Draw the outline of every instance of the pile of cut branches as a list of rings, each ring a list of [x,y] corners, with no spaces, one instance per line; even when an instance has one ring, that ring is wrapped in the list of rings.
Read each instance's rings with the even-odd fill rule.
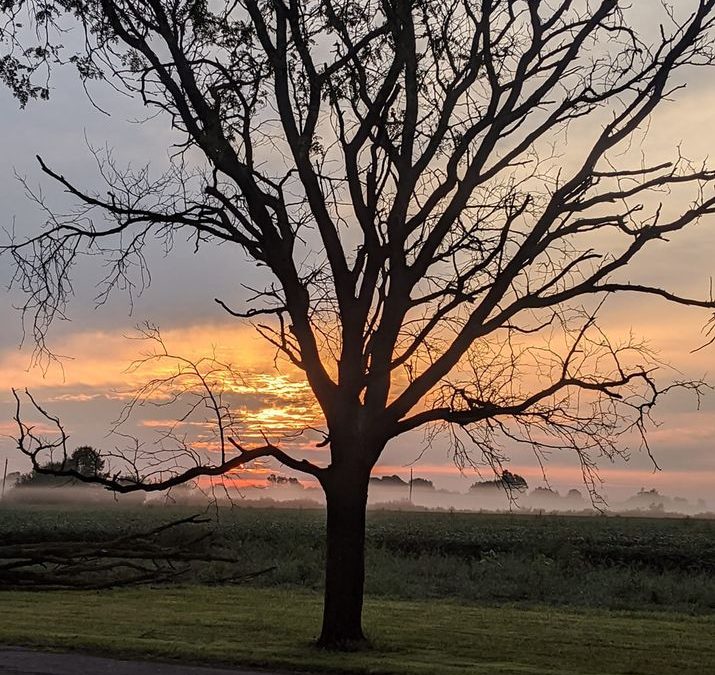
[[[196,527],[210,522],[209,518],[193,515],[185,518],[173,521],[147,531],[126,534],[119,537],[92,542],[80,541],[32,542],[0,546],[0,589],[15,590],[105,589],[113,587],[148,584],[164,584],[188,579],[201,570],[206,574],[211,564],[218,568],[207,575],[211,583],[233,583],[243,581],[272,570],[273,568],[250,572],[240,571],[240,560],[228,551],[216,545],[210,529]]]

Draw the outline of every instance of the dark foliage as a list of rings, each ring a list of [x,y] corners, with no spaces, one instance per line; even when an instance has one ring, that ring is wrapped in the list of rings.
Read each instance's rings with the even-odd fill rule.
[[[418,477],[410,480],[410,484],[414,490],[427,490],[431,491],[435,489],[433,482],[431,480]]]
[[[34,467],[29,473],[20,475],[16,483],[16,487],[29,487],[33,488],[90,485],[78,478],[61,474],[67,471],[73,471],[87,478],[102,476],[106,462],[99,451],[89,446],[81,446],[72,452],[68,457],[58,461],[50,461],[38,467]]]
[[[528,488],[527,482],[523,477],[518,474],[514,474],[507,470],[503,470],[500,478],[489,480],[477,481],[469,487],[470,492],[478,492],[482,490],[503,490],[507,492],[525,492]]]
[[[377,486],[395,488],[407,488],[409,484],[397,475],[389,475],[380,477],[374,476],[369,479],[369,484],[373,486]]]

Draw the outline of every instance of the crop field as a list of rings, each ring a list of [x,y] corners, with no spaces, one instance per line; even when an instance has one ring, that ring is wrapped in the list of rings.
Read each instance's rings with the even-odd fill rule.
[[[408,600],[441,599],[490,605],[542,605],[705,614],[715,612],[715,520],[602,517],[580,517],[442,513],[372,512],[368,515],[366,593],[373,597]],[[211,532],[212,537],[239,559],[242,570],[247,573],[272,568],[251,581],[255,587],[321,590],[324,516],[321,510],[223,508],[206,512],[212,522],[198,526]],[[88,507],[17,506],[0,507],[0,543],[13,544],[72,539],[89,541],[144,530],[201,510],[187,507]],[[185,583],[209,583],[221,574],[220,565],[197,565]]]

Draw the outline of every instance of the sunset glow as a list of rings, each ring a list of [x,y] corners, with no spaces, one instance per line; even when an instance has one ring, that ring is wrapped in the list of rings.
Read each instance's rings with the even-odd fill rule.
[[[240,420],[239,438],[247,446],[262,444],[264,436],[320,463],[326,460],[325,449],[315,447],[321,436],[305,429],[322,427],[322,416],[308,386],[297,369],[281,361],[279,371],[274,370],[272,348],[249,327],[219,324],[168,330],[163,334],[172,351],[197,358],[215,350],[216,357],[231,363],[240,379],[226,379],[222,383]],[[58,352],[77,357],[64,362],[63,370],[53,365],[44,377],[37,369],[27,371],[28,354],[15,351],[4,352],[0,361],[0,387],[5,391],[19,383],[31,387],[40,400],[54,407],[73,423],[70,429],[78,444],[87,434],[99,447],[113,442],[104,435],[135,387],[150,378],[172,372],[167,364],[127,373],[127,365],[142,355],[142,343],[106,333],[77,333],[72,333],[59,344]],[[715,469],[679,468],[683,456],[708,461],[700,449],[709,447],[715,435],[715,418],[706,411],[713,408],[710,399],[703,401],[704,410],[694,410],[694,401],[683,400],[660,414],[664,424],[652,430],[649,438],[664,472],[654,472],[649,460],[635,456],[631,466],[602,467],[603,484],[617,494],[652,485],[665,492],[684,492],[690,489],[696,494],[707,496],[715,479]],[[376,475],[408,475],[410,465],[415,473],[451,489],[465,487],[479,477],[471,468],[461,473],[447,457],[431,451],[416,462],[424,443],[419,435],[413,435],[410,442],[402,442],[390,451],[376,469]],[[711,351],[689,354],[698,332],[697,316],[682,316],[689,329],[672,322],[651,324],[647,328],[668,358],[680,355],[679,364],[687,364],[690,374],[715,370]],[[286,472],[275,463],[246,466],[225,479],[240,489],[265,486],[268,474]],[[150,441],[176,422],[170,411],[152,407],[139,415],[134,428]],[[176,425],[177,430],[190,436],[194,448],[214,454],[217,449],[211,425],[205,421],[187,420]],[[556,455],[550,459],[548,474],[551,485],[561,489],[580,485],[579,469]],[[543,475],[526,454],[515,448],[511,467],[537,486]],[[16,432],[13,423],[4,421],[0,432],[7,440],[0,442],[13,463],[19,459],[12,454],[10,437]],[[623,333],[625,325],[616,313],[614,330]],[[87,410],[96,410],[95,423],[88,423]],[[488,478],[489,470],[485,467],[480,474]],[[658,314],[655,303],[650,317]]]
[[[133,338],[133,326],[145,319],[157,323],[171,352],[194,360],[213,354],[236,374],[215,380],[236,418],[235,436],[248,448],[268,440],[320,464],[326,461],[324,418],[304,375],[249,325],[262,323],[262,314],[245,321],[230,317],[214,299],[245,312],[256,289],[270,287],[272,276],[240,247],[200,245],[177,230],[171,241],[150,241],[146,250],[148,269],[95,307],[106,270],[91,254],[83,260],[67,315],[58,318],[47,337],[52,351],[67,358],[33,367],[31,322],[26,315],[24,342],[20,315],[15,309],[25,296],[16,288],[0,300],[0,459],[9,458],[11,469],[27,470],[28,464],[14,448],[11,387],[30,389],[38,400],[65,420],[73,443],[112,448],[117,441],[108,432],[135,390],[148,380],[174,373],[170,359],[131,369],[132,362],[141,359],[145,345]],[[64,214],[75,206],[71,196],[40,171],[34,155],[39,153],[90,191],[105,189],[85,143],[111,148],[118,167],[151,164],[157,176],[171,165],[166,152],[183,140],[161,117],[133,123],[147,114],[142,102],[98,87],[96,108],[88,104],[81,82],[63,71],[58,73],[49,105],[31,105],[21,111],[4,87],[0,93],[6,117],[0,180],[0,200],[9,206],[4,227],[22,234],[40,231],[47,214],[33,202],[15,176],[27,176],[29,190],[39,186],[51,205]],[[601,457],[605,484],[658,485],[664,490],[686,490],[689,483],[699,495],[715,494],[715,395],[708,393],[701,401],[681,391],[659,400],[649,438],[653,454],[664,471],[653,474],[653,462],[633,438],[630,461],[616,466]],[[662,382],[715,377],[715,346],[696,350],[708,341],[708,310],[677,306],[657,297],[628,295],[607,300],[599,324],[611,339],[644,339],[666,365],[661,370]],[[715,142],[712,120],[714,95],[711,78],[695,67],[677,75],[677,96],[652,110],[627,147],[617,147],[609,160],[635,169],[674,159],[700,167]],[[715,257],[712,214],[668,239],[662,238],[630,265],[619,281],[652,283],[688,297],[709,297]],[[610,113],[574,118],[572,127],[541,138],[535,153],[544,152],[544,161],[531,168],[531,156],[509,176],[544,199],[558,176],[574,171]],[[426,440],[420,431],[390,443],[375,472],[407,473],[415,461],[414,471],[453,486],[466,485],[478,474],[472,469],[459,473],[444,437]],[[128,426],[147,442],[155,442],[169,428],[189,439],[193,448],[217,456],[216,432],[203,410],[177,423],[176,407],[161,407],[173,394],[164,390],[150,393]],[[516,338],[524,363],[512,364],[506,355],[481,385],[505,397],[532,392],[560,362],[543,350],[548,331]],[[334,197],[340,237],[351,263],[359,246],[359,231],[347,192]],[[677,186],[644,196],[647,208],[662,208],[663,219],[690,207],[695,193]],[[300,227],[299,269],[303,275],[324,252],[310,217]],[[538,484],[542,473],[531,449],[506,441],[503,455]],[[579,468],[563,454],[548,455],[547,474],[562,485],[580,485]],[[277,123],[274,138],[261,137],[261,161],[278,172],[287,150]],[[337,333],[314,298],[321,325],[318,338],[329,375],[336,379],[337,365],[325,346]],[[605,257],[614,254],[623,232],[611,226],[597,236]],[[395,371],[388,401],[393,400],[414,374],[412,362]],[[657,19],[636,6],[629,10],[643,25],[644,36],[657,37]],[[444,348],[438,335],[435,353],[417,350],[417,368],[425,368]],[[475,379],[463,362],[457,375],[466,386]],[[7,284],[13,274],[9,260],[4,257],[1,281]],[[485,202],[498,192],[492,184],[481,186]],[[439,286],[439,279],[422,279],[414,295],[424,287]],[[268,467],[252,467],[257,473],[281,470],[275,461]],[[326,160],[340,165],[339,153],[328,149]],[[436,399],[428,397],[414,406],[419,411]],[[326,147],[336,140],[325,125]],[[590,364],[597,373],[604,362],[594,358]],[[556,333],[561,351],[566,349],[562,334]],[[592,400],[593,394],[581,393],[581,402]],[[529,284],[521,277],[513,288]]]

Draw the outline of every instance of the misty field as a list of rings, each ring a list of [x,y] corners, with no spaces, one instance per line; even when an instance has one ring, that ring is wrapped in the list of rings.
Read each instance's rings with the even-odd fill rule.
[[[715,611],[715,520],[602,517],[580,517],[374,511],[368,514],[366,591],[370,596],[406,600],[443,599],[494,605],[507,604],[565,606],[643,611],[664,610],[703,615]],[[319,591],[323,582],[324,512],[317,510],[223,508],[206,512],[213,522],[199,526],[239,558],[240,571],[249,573],[270,569],[249,582],[254,586]],[[140,531],[201,510],[187,507],[90,507],[61,508],[17,505],[0,508],[0,540],[4,545],[68,539],[90,541]],[[180,580],[184,583],[211,583],[225,571],[217,564],[198,564]]]

